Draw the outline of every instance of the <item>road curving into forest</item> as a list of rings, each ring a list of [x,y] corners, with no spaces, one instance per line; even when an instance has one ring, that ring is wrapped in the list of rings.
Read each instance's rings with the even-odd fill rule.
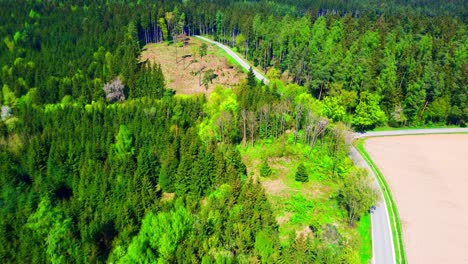
[[[372,263],[377,264],[391,264],[400,263],[402,260],[396,260],[394,244],[391,225],[395,225],[397,223],[391,223],[388,211],[388,206],[393,206],[387,204],[383,196],[382,188],[379,184],[377,177],[372,169],[370,165],[354,146],[351,146],[349,155],[357,166],[365,168],[373,178],[375,186],[379,191],[381,197],[381,201],[375,207],[371,214],[372,242]],[[354,138],[382,137],[387,136],[415,135],[434,134],[468,133],[468,128],[435,128],[433,129],[417,129],[397,130],[354,133]],[[215,45],[222,49],[238,62],[244,68],[248,70],[252,67],[228,47],[220,43],[195,34],[195,37]],[[258,80],[262,81],[266,84],[269,84],[269,80],[260,73],[253,69],[253,73]]]
[[[400,260],[396,261],[393,237],[392,232],[391,225],[396,224],[390,222],[390,218],[388,214],[388,207],[393,205],[388,205],[383,197],[382,186],[379,185],[377,177],[371,167],[372,165],[368,163],[364,157],[360,154],[354,146],[352,146],[349,154],[350,156],[357,166],[365,168],[374,179],[375,186],[380,190],[381,200],[376,206],[371,215],[372,239],[372,250],[373,252],[372,263],[377,264],[387,264],[400,263]],[[371,132],[355,133],[353,137],[357,138],[378,137],[391,136],[414,135],[439,134],[462,133],[468,133],[468,128],[436,128],[434,129],[417,129],[403,130],[385,131]]]
[[[251,66],[241,58],[233,51],[228,47],[227,46],[220,43],[198,35],[193,36],[195,37],[215,45],[222,49],[226,52],[234,59],[244,68],[247,70],[249,70]],[[261,81],[268,85],[269,84],[269,80],[267,78],[257,71],[252,67],[253,72],[256,78]]]

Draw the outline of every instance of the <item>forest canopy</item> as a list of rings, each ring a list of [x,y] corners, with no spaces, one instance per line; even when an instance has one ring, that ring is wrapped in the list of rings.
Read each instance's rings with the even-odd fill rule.
[[[0,194],[0,259],[6,263],[171,262],[356,263],[369,261],[361,251],[365,242],[356,229],[378,199],[366,173],[354,167],[347,155],[346,135],[350,129],[366,130],[381,126],[465,125],[468,117],[468,40],[465,1],[304,1],[281,0],[274,1],[194,0],[172,1],[18,1],[0,0]],[[250,72],[232,88],[217,87],[210,95],[181,95],[168,87],[160,65],[139,58],[147,43],[163,42],[177,49],[179,36],[191,36],[196,34],[208,36],[230,46],[270,78],[270,84],[258,83]],[[265,181],[282,179],[301,192],[279,201],[265,187]],[[320,192],[308,193],[313,186],[321,186]]]

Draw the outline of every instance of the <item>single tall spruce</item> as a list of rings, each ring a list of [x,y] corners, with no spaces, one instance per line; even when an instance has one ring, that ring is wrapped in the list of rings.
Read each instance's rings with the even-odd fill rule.
[[[271,169],[268,164],[267,159],[265,159],[261,167],[260,172],[260,176],[263,177],[269,177],[271,174]]]
[[[300,163],[298,167],[295,176],[295,180],[301,182],[308,182],[308,175],[305,167],[303,163]]]
[[[253,71],[252,67],[250,67],[249,70],[247,77],[247,82],[248,86],[252,88],[256,86],[256,80],[255,75]]]

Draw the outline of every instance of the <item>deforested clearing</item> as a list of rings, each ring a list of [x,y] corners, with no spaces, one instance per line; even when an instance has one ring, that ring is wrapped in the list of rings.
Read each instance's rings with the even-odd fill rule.
[[[166,80],[167,87],[174,90],[179,94],[190,94],[201,93],[210,94],[216,85],[221,85],[224,87],[231,87],[238,84],[239,80],[245,76],[241,69],[231,62],[225,57],[223,51],[211,44],[206,45],[206,55],[200,56],[200,48],[204,42],[192,37],[181,37],[182,40],[176,49],[176,45],[165,42],[147,44],[142,51],[140,58],[141,62],[145,61],[160,64]],[[205,75],[211,73],[212,77],[210,80],[204,79]]]
[[[408,263],[468,263],[468,257],[465,252],[468,242],[468,194],[466,190],[468,179],[468,134],[458,134],[456,135],[440,135],[406,136],[374,138],[368,139],[365,144],[366,149],[386,179],[398,208],[403,231],[403,237]]]

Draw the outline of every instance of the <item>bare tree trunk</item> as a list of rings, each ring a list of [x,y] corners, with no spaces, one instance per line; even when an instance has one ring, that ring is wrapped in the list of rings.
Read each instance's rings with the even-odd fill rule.
[[[241,111],[241,115],[243,123],[243,141],[242,139],[243,143],[245,149],[246,147],[246,129],[247,117],[247,113],[246,109],[244,109]]]
[[[423,108],[419,117],[419,122],[421,120],[426,109],[429,102],[429,100],[426,100],[425,104]]]
[[[251,144],[253,148],[254,145],[254,139],[256,127],[256,118],[255,113],[249,111],[248,113],[247,111],[247,118],[249,125],[251,140]]]
[[[298,134],[300,126],[301,119],[303,110],[303,103],[302,105],[301,103],[296,106],[296,125],[295,130],[294,143],[296,144],[297,142]]]
[[[328,124],[328,121],[324,119],[321,119],[316,126],[315,126],[313,135],[312,140],[310,144],[310,149],[308,155],[309,159],[316,141],[320,135],[324,133]]]
[[[263,115],[263,119],[265,122],[264,127],[265,125],[265,131],[264,136],[265,138],[268,137],[268,130],[270,115],[270,106],[267,104],[265,104],[265,105],[261,107],[261,115]]]
[[[176,55],[175,57],[176,69],[177,67],[178,59],[178,55],[177,42],[177,38],[176,34],[173,35],[173,39],[175,46],[175,51]]]
[[[320,90],[318,100],[322,99],[321,98],[323,87],[323,81],[322,81],[320,86]]]

